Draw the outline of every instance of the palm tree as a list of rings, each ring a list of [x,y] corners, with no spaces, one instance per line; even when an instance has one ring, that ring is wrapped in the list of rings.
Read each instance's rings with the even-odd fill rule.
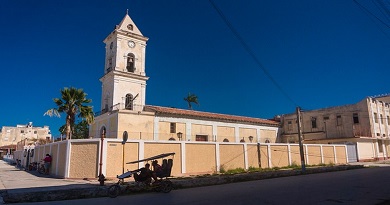
[[[198,105],[199,105],[198,98],[195,94],[188,93],[188,96],[185,98],[184,99],[188,104],[188,108],[191,109],[192,109],[192,104],[190,103],[194,103]]]
[[[94,114],[91,106],[85,105],[92,102],[92,100],[86,98],[87,94],[81,89],[78,89],[73,87],[69,88],[65,87],[65,88],[61,90],[61,98],[54,98],[53,100],[58,107],[50,109],[43,114],[51,117],[54,116],[60,117],[60,113],[66,113],[66,122],[65,126],[66,140],[71,139],[71,134],[75,124],[76,117],[82,118],[84,120],[89,124],[93,123],[94,119]]]

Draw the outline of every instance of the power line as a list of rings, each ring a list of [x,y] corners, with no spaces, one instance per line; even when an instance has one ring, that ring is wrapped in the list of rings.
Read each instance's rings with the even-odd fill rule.
[[[387,27],[390,28],[390,26],[383,21],[371,12],[357,1],[355,0],[353,0],[358,6],[371,15],[380,22]]]
[[[272,82],[286,98],[292,102],[297,108],[297,104],[284,90],[272,76],[269,72],[262,64],[258,58],[256,56],[252,50],[244,40],[239,33],[233,26],[224,14],[217,6],[213,1],[214,0],[209,0],[209,1],[212,6],[216,11],[234,35],[239,41],[243,47],[247,52],[253,59],[259,67]]]
[[[390,19],[389,18],[390,14],[388,9],[387,9],[385,4],[383,3],[385,2],[379,1],[378,0],[373,2],[374,4],[382,14],[389,22]],[[383,12],[385,11],[386,13]]]
[[[358,2],[356,1],[358,0],[354,0],[352,1],[360,7],[358,8],[360,8],[367,14],[365,15],[370,15],[372,16],[385,26],[388,28],[390,28],[390,26],[383,21],[375,15],[362,5]],[[376,24],[375,24],[384,35],[389,39],[390,39],[390,38],[387,33],[383,30],[383,28]],[[372,18],[369,19],[372,20],[374,22]]]

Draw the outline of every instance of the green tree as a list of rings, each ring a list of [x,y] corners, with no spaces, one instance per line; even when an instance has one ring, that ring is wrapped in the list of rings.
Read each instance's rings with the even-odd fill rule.
[[[78,89],[73,87],[69,88],[65,87],[65,88],[61,90],[61,98],[54,98],[53,100],[58,107],[50,109],[43,114],[51,117],[54,116],[60,117],[60,113],[65,113],[66,115],[65,131],[66,135],[66,140],[71,139],[72,130],[74,130],[75,122],[76,117],[80,118],[85,121],[89,124],[93,123],[94,119],[94,115],[92,106],[87,105],[93,101],[86,98],[87,94],[81,89]]]
[[[188,104],[188,108],[191,109],[192,109],[192,103],[196,103],[194,104],[199,105],[198,98],[195,94],[188,93],[188,96],[185,98],[184,99]]]
[[[89,137],[89,125],[86,120],[83,120],[76,124],[75,124],[71,131],[72,139],[88,139]],[[66,125],[64,125],[60,127],[59,130],[61,134],[66,134]]]

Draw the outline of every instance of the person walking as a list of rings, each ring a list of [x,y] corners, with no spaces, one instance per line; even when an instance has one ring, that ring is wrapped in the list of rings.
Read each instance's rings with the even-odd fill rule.
[[[52,158],[50,154],[46,154],[46,156],[43,160],[44,162],[45,174],[49,175],[47,174],[49,174],[49,170],[52,160]]]

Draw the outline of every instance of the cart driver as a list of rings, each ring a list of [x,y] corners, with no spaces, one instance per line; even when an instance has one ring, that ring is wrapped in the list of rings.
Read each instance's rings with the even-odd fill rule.
[[[152,172],[150,169],[150,164],[146,163],[144,168],[141,168],[137,170],[134,170],[134,172],[141,172],[138,174],[139,173],[134,173],[134,177],[135,181],[141,182],[145,182],[149,183],[151,182]]]

